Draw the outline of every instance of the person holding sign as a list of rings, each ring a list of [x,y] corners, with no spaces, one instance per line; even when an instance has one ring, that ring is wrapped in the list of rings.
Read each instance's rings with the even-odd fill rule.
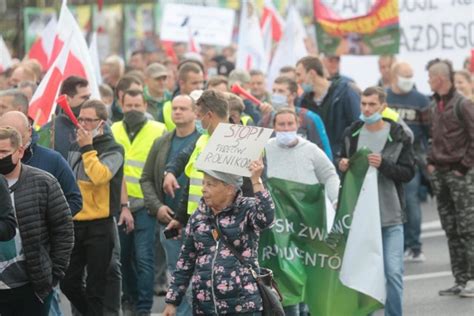
[[[193,283],[193,313],[207,315],[262,315],[262,300],[255,280],[249,268],[242,265],[237,257],[233,255],[226,243],[232,244],[252,266],[257,266],[257,254],[260,232],[273,224],[275,211],[273,202],[269,193],[262,184],[261,176],[263,169],[263,164],[260,160],[250,162],[249,168],[256,198],[244,197],[240,188],[242,177],[226,173],[210,170],[204,170],[203,189],[203,197],[200,201],[198,209],[192,215],[187,226],[183,246],[171,284],[166,297],[166,305],[163,315],[172,316],[176,315],[176,307],[182,300],[190,281]]]
[[[403,222],[406,220],[404,215],[405,203],[403,184],[409,182],[415,175],[415,160],[411,141],[401,125],[389,119],[382,118],[382,113],[387,106],[385,91],[379,87],[369,87],[362,92],[360,121],[355,122],[345,130],[338,162],[339,170],[344,173],[349,169],[349,159],[360,149],[367,147],[372,153],[367,156],[369,165],[378,170],[378,192],[382,234],[384,269],[386,281],[386,292],[385,315],[389,316],[402,315],[403,282],[404,234]]]

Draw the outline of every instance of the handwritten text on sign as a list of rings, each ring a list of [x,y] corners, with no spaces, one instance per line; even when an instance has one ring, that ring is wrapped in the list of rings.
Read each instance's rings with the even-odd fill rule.
[[[259,158],[266,143],[274,130],[252,126],[246,126],[220,123],[217,127],[204,150],[199,156],[196,162],[196,169],[213,170],[244,176],[251,176],[248,169],[250,162]]]

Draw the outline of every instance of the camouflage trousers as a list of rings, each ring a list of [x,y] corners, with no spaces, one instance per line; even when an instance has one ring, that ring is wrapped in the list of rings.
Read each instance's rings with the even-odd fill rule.
[[[455,278],[456,283],[464,285],[468,280],[474,280],[474,170],[471,170],[466,176],[456,176],[453,171],[435,171],[432,176],[432,183],[433,191],[436,197],[441,224],[447,236],[452,272]]]

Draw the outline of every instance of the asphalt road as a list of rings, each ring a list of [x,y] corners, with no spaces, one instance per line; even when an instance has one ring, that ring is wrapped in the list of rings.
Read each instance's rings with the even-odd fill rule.
[[[422,204],[423,219],[422,232],[423,251],[426,257],[426,261],[422,263],[415,263],[409,262],[405,263],[404,292],[404,315],[413,316],[463,316],[474,315],[474,298],[442,297],[437,294],[439,290],[452,286],[454,281],[450,269],[448,249],[445,235],[440,226],[435,202],[431,199],[427,202]],[[164,307],[163,297],[155,297],[153,309],[153,315],[160,315]],[[69,305],[66,298],[63,295],[61,304],[64,315],[71,315]],[[383,311],[379,311],[374,314],[378,316],[383,315]]]

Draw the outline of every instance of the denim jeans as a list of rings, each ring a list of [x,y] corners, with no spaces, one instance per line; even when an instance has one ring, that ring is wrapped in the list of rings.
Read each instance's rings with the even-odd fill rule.
[[[416,251],[420,251],[422,245],[420,240],[421,226],[421,211],[419,193],[421,175],[419,169],[417,169],[414,177],[410,182],[406,183],[404,187],[405,191],[405,196],[407,215],[407,221],[404,226],[404,234],[405,238],[404,249],[410,249]]]
[[[137,312],[150,312],[153,305],[154,265],[154,251],[156,220],[154,217],[150,216],[145,208],[141,208],[133,213],[135,229],[127,235],[122,229],[119,233],[121,244],[122,279],[123,300],[128,302],[134,305]]]
[[[155,238],[156,238],[155,245],[155,277],[154,281],[155,287],[155,292],[158,290],[167,290],[169,283],[169,279],[167,271],[167,256],[163,245],[161,241],[161,233],[166,227],[157,223],[156,229],[156,233]]]
[[[404,270],[403,255],[404,251],[403,246],[403,225],[399,224],[382,228],[383,253],[384,257],[384,264],[386,283],[386,290],[387,294],[385,306],[385,316],[402,316],[403,282],[403,276]]]
[[[181,239],[166,239],[163,232],[166,226],[160,224],[160,240],[164,250],[166,254],[167,268],[169,274],[172,275],[176,268],[176,264],[178,260],[183,240],[183,234],[181,235]],[[189,286],[186,294],[181,303],[176,310],[176,316],[187,316],[192,315],[192,295]]]

